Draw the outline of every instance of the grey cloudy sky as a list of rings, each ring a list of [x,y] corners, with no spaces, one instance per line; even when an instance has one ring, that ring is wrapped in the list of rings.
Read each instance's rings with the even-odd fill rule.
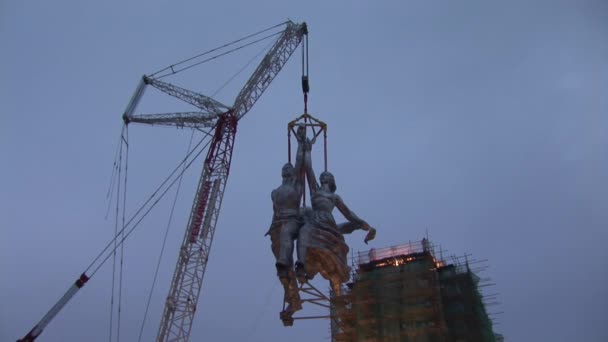
[[[339,193],[351,208],[379,230],[373,246],[380,247],[422,238],[428,228],[432,240],[455,254],[471,253],[475,259],[488,259],[489,269],[482,276],[491,277],[502,304],[491,311],[503,311],[495,328],[511,341],[608,341],[608,229],[608,2],[604,1],[277,1],[212,3],[196,1],[5,1],[0,2],[0,150],[2,154],[0,213],[0,341],[12,341],[26,333],[56,301],[113,234],[112,219],[105,220],[107,190],[124,108],[140,76],[184,58],[285,20],[307,21],[310,29],[311,112],[329,124],[329,169],[335,174]],[[254,108],[240,123],[230,176],[192,335],[193,341],[319,341],[329,337],[328,321],[304,321],[285,329],[279,321],[281,295],[267,238],[263,237],[271,218],[270,190],[280,183],[280,168],[286,157],[285,123],[302,113],[299,56],[297,52]],[[126,244],[123,300],[122,341],[136,341],[171,202],[167,199]],[[129,209],[141,202],[186,153],[190,131],[132,125],[130,129]],[[108,341],[111,267],[106,267],[83,289],[45,331],[40,341]],[[154,338],[199,171],[192,169],[183,186],[143,339]],[[236,58],[191,72],[184,82],[191,89],[210,94],[257,51],[255,47]],[[174,108],[151,91],[142,108],[158,112]],[[353,250],[364,250],[361,233],[347,237]],[[227,103],[230,92],[218,96]]]

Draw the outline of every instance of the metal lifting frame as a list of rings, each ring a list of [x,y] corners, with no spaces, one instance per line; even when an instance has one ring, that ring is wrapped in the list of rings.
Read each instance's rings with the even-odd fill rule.
[[[292,317],[290,324],[295,320],[326,319],[330,319],[332,328],[343,330],[348,328],[336,312],[336,310],[343,312],[346,308],[346,301],[343,299],[347,296],[336,296],[332,291],[329,297],[309,282],[307,280],[305,283],[301,284],[298,289],[303,295],[302,303],[308,303],[322,307],[330,310],[330,315]],[[285,303],[283,309],[285,311]],[[345,287],[342,291],[345,292]]]

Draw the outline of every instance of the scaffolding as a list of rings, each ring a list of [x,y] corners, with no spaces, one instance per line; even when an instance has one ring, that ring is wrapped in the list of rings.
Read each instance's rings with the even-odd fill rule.
[[[445,311],[445,317],[450,335],[452,341],[495,341],[494,334],[492,330],[492,323],[486,311],[482,295],[479,289],[481,279],[473,272],[470,269],[468,265],[463,269],[451,264],[438,269],[440,281],[442,285],[441,292],[442,300]]]
[[[413,341],[420,342],[495,342],[492,324],[485,310],[483,299],[479,289],[481,279],[469,268],[468,255],[463,258],[452,257],[452,263],[448,264],[442,258],[436,259],[433,245],[426,238],[421,241],[385,248],[356,253],[353,257],[353,270],[352,281],[348,283],[339,296],[331,295],[332,341],[339,342]]]

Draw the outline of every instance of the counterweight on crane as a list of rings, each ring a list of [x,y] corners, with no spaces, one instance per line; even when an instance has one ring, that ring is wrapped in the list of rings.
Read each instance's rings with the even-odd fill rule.
[[[142,78],[123,115],[124,122],[175,126],[180,127],[214,127],[213,136],[203,167],[172,280],[158,332],[157,341],[167,342],[188,341],[190,334],[220,210],[229,173],[238,121],[249,111],[277,75],[308,33],[306,23],[298,24],[289,21],[274,43],[237,96],[232,106],[227,106],[209,97],[162,81],[154,74]],[[202,112],[189,112],[147,115],[136,115],[135,110],[148,85],[198,108]],[[88,279],[86,271],[59,301],[27,335],[17,342],[34,341],[50,321],[84,284]],[[304,71],[304,59],[302,84],[305,95],[308,91],[308,75]],[[307,41],[303,48],[307,49]]]

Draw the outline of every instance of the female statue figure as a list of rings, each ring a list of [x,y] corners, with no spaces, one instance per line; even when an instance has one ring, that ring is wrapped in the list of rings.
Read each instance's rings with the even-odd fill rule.
[[[309,185],[311,196],[312,209],[308,208],[303,212],[304,225],[300,228],[297,247],[298,259],[296,266],[296,276],[301,283],[313,278],[319,272],[325,279],[329,280],[335,293],[340,295],[340,285],[348,280],[350,269],[347,262],[347,256],[349,249],[345,242],[343,234],[348,234],[358,229],[369,231],[364,241],[366,243],[375,237],[376,230],[350,210],[339,195],[335,193],[337,187],[334,176],[329,172],[321,173],[318,184],[315,178],[315,174],[312,167],[311,146],[314,140],[304,144],[304,167]],[[339,225],[335,222],[332,212],[336,206],[348,222]]]

